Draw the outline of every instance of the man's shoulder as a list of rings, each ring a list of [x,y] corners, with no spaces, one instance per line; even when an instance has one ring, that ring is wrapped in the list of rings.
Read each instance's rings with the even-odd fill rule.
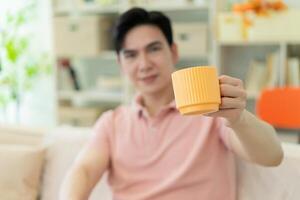
[[[123,105],[121,105],[113,109],[108,110],[102,113],[97,120],[94,126],[96,129],[100,127],[113,127],[117,124],[121,124],[125,121],[124,119],[128,118],[129,114],[132,112],[132,108],[129,106]]]
[[[131,107],[132,106],[125,105],[121,105],[113,109],[111,109],[106,111],[101,114],[100,119],[107,119],[112,120],[114,119],[128,117],[128,115],[132,113],[133,111]]]

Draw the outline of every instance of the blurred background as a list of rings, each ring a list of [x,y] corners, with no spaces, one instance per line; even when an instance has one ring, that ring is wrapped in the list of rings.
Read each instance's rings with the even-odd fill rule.
[[[248,94],[247,109],[276,128],[282,141],[285,155],[284,163],[278,168],[268,169],[240,162],[238,173],[238,187],[239,199],[300,200],[299,181],[300,125],[300,0],[294,0],[0,0],[0,200],[57,200],[62,180],[78,153],[91,135],[93,125],[102,113],[121,104],[129,104],[135,92],[127,79],[121,74],[111,42],[112,27],[117,17],[126,10],[134,6],[142,7],[148,10],[160,10],[171,18],[175,42],[179,45],[180,60],[176,67],[180,68],[203,65],[217,66],[219,74],[225,74],[242,79]],[[103,178],[91,196],[90,200],[111,199],[110,191]]]
[[[243,80],[248,93],[248,109],[259,117],[280,115],[287,119],[300,117],[290,112],[286,118],[282,111],[264,106],[276,104],[277,108],[287,104],[299,113],[299,102],[295,104],[283,103],[278,96],[269,98],[258,109],[258,102],[267,89],[291,89],[297,93],[295,97],[299,99],[300,75],[299,63],[300,55],[300,2],[296,0],[212,0],[172,0],[172,2],[164,0],[1,0],[0,5],[0,119],[2,124],[9,124],[17,126],[31,126],[49,128],[65,125],[80,127],[91,127],[95,121],[105,110],[113,108],[122,103],[129,103],[134,93],[130,83],[121,75],[112,46],[111,37],[112,26],[117,17],[123,12],[134,6],[144,7],[148,10],[161,10],[172,19],[175,42],[179,45],[180,61],[177,65],[178,69],[191,66],[202,65],[215,65],[218,69],[219,73],[237,77]],[[278,128],[282,139],[297,143],[297,134],[300,128],[299,121],[291,120],[283,123],[283,127],[279,122]],[[274,100],[279,98],[279,104]]]

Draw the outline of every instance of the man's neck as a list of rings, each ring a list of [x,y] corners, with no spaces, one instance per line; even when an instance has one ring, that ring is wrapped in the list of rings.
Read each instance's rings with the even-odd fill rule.
[[[174,95],[172,87],[172,85],[169,86],[171,87],[166,88],[166,89],[161,91],[154,94],[148,94],[150,95],[144,94],[143,97],[143,103],[148,112],[150,116],[154,116],[158,113],[161,108],[168,104],[173,100],[174,100]]]

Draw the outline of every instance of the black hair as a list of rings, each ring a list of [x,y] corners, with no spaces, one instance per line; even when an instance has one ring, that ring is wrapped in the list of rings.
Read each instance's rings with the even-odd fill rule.
[[[145,9],[136,7],[132,8],[121,15],[116,22],[114,27],[113,30],[113,40],[115,51],[116,51],[118,55],[119,53],[122,48],[125,37],[128,32],[135,27],[141,25],[152,25],[157,27],[161,30],[167,41],[170,46],[173,44],[173,39],[171,23],[169,18],[161,12],[157,11],[146,11]]]

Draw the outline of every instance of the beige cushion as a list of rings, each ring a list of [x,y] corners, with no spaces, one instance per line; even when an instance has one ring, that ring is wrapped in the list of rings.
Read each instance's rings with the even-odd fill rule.
[[[241,200],[300,200],[300,192],[299,188],[300,184],[300,145],[292,144],[284,144],[283,147],[285,156],[283,161],[281,165],[277,167],[263,167],[259,166],[249,163],[241,161],[238,162],[238,199]]]
[[[31,134],[33,135],[28,134],[12,133],[5,133],[1,132],[0,135],[0,144],[15,144],[32,145],[38,145],[42,143],[43,139],[43,135],[37,135]]]
[[[44,148],[36,146],[25,145],[15,144],[0,144],[0,199],[7,200],[36,200],[39,191],[39,187],[42,168],[45,152]]]
[[[42,192],[41,200],[57,200],[59,195],[60,186],[67,172],[72,165],[74,160],[80,151],[83,146],[88,140],[89,136],[90,138],[91,129],[87,128],[60,127],[52,131],[47,136],[47,147],[46,164],[43,177]],[[98,184],[90,196],[89,200],[112,200],[111,193],[106,182],[105,176]]]
[[[11,126],[7,125],[0,124],[0,144],[18,144],[35,145],[39,144],[43,141],[44,133],[46,132],[45,130],[31,127],[13,126],[12,124]]]

